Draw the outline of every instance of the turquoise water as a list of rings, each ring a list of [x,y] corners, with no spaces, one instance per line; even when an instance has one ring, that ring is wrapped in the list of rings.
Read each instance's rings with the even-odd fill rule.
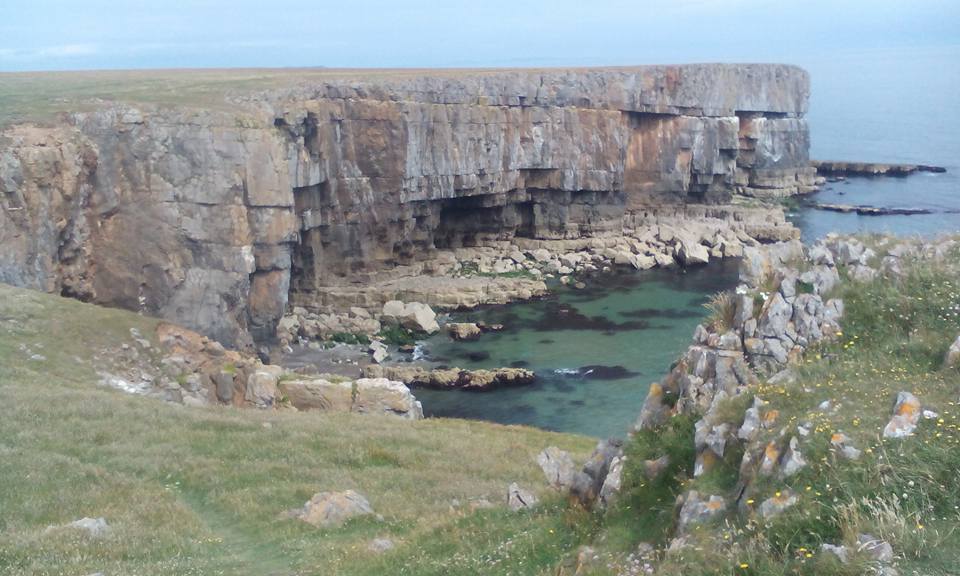
[[[624,435],[638,414],[650,384],[661,379],[689,343],[694,329],[707,313],[703,305],[712,294],[736,285],[738,260],[727,261],[693,269],[614,273],[589,279],[584,290],[561,287],[544,299],[455,314],[453,320],[504,324],[504,331],[484,334],[477,342],[454,342],[444,335],[435,336],[423,344],[429,359],[438,364],[467,368],[522,367],[534,370],[539,378],[533,385],[482,392],[416,390],[428,416],[482,419],[509,424],[524,424],[554,430],[598,436]]]
[[[484,335],[477,343],[453,343],[441,335],[425,343],[430,355],[439,363],[467,367],[524,366],[534,370],[540,379],[532,386],[481,393],[417,390],[427,415],[472,418],[599,436],[623,435],[638,414],[650,383],[659,380],[688,345],[695,325],[707,314],[701,306],[711,294],[736,285],[736,262],[729,262],[686,271],[659,270],[594,278],[582,292],[562,287],[548,299],[456,315],[459,320],[506,324],[504,333]],[[933,209],[935,214],[906,216],[862,216],[804,209],[789,215],[808,242],[829,233],[878,232],[931,235],[960,231],[960,109],[955,102],[960,90],[960,47],[952,47],[865,51],[832,54],[827,58],[797,62],[810,71],[812,82],[810,122],[813,159],[932,164],[947,167],[947,174],[923,173],[904,178],[856,178],[829,184],[812,198],[818,202]]]

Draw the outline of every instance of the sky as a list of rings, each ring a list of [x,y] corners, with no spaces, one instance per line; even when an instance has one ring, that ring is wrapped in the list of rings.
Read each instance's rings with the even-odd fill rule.
[[[537,0],[337,0],[0,0],[0,71],[207,67],[473,67],[496,66],[580,66],[729,61],[752,62],[777,61],[799,63],[840,52],[960,44],[960,0]]]

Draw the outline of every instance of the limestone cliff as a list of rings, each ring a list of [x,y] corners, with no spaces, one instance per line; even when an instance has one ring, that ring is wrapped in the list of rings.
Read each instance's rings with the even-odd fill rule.
[[[301,302],[340,286],[364,284],[382,270],[423,259],[440,250],[511,238],[570,238],[619,232],[627,214],[669,206],[725,203],[735,191],[750,195],[786,195],[810,190],[816,172],[809,167],[806,113],[809,76],[798,68],[778,65],[693,65],[577,70],[436,71],[330,75],[292,87],[232,93],[216,107],[103,104],[92,111],[67,114],[51,125],[21,124],[8,127],[0,140],[0,280],[169,318],[234,346],[270,336],[292,293]]]

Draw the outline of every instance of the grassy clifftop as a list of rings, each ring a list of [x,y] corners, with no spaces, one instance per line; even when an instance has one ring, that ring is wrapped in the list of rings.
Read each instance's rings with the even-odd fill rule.
[[[129,327],[153,335],[154,319],[0,285],[0,518],[0,573],[7,575],[103,574],[420,574],[531,573],[552,566],[585,538],[592,525],[591,518],[550,499],[534,513],[515,514],[501,506],[509,483],[515,481],[539,492],[546,484],[534,458],[539,449],[552,444],[569,450],[582,460],[595,442],[591,439],[477,422],[432,420],[414,422],[387,417],[187,407],[129,395],[96,385],[97,354],[129,338]],[[361,519],[327,531],[281,517],[282,511],[301,505],[318,491],[350,489],[363,493],[383,520]],[[76,531],[46,531],[82,517],[104,517],[113,529],[106,538],[93,540]],[[381,536],[394,540],[395,549],[379,556],[368,551],[369,542]],[[499,506],[472,511],[471,502],[485,498]]]

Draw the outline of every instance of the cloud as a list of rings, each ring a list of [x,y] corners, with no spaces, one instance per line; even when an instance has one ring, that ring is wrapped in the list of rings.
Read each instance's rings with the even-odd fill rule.
[[[36,51],[38,56],[43,57],[67,57],[86,56],[96,54],[99,50],[95,44],[65,44],[67,45],[48,46]]]
[[[0,59],[7,60],[20,60],[27,61],[40,59],[61,58],[74,58],[90,56],[99,53],[99,49],[97,45],[93,44],[67,44],[61,45],[45,46],[37,49],[29,50],[22,49],[0,48]]]

